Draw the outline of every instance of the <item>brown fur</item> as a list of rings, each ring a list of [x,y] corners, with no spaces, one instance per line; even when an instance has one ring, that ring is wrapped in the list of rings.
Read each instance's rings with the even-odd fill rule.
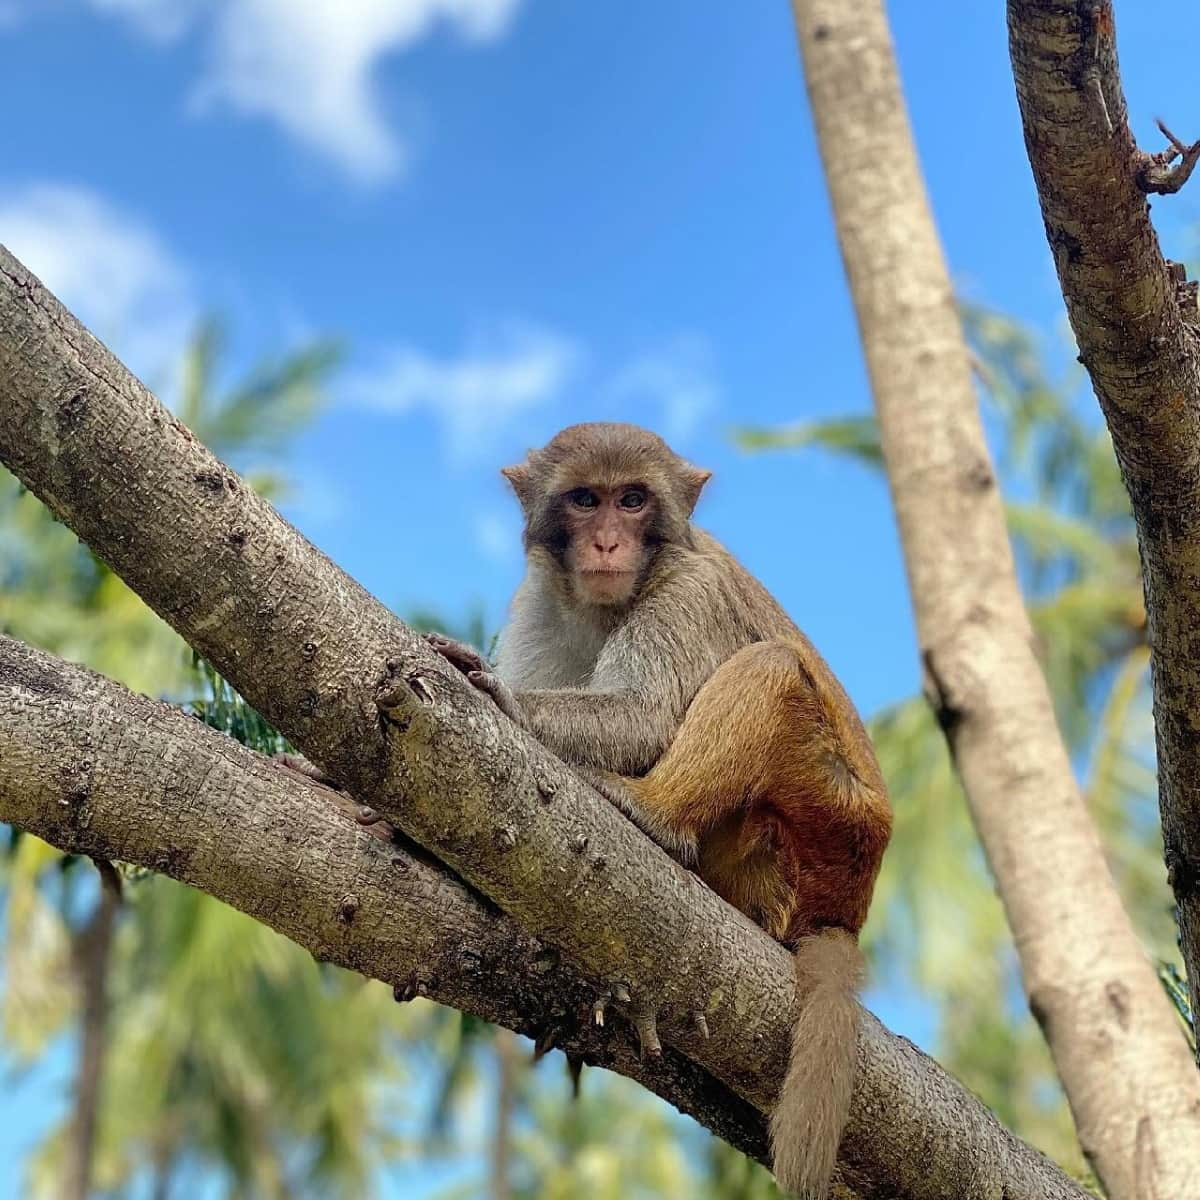
[[[693,864],[708,885],[796,952],[799,1015],[789,1070],[772,1122],[775,1169],[781,1185],[808,1200],[825,1198],[849,1107],[862,965],[857,943],[892,822],[885,789],[868,736],[846,694],[822,658],[769,594],[717,541],[690,524],[690,515],[708,474],[679,459],[659,437],[632,425],[572,426],[506,472],[525,510],[528,570],[502,638],[497,669],[512,711],[548,747],[595,779],[603,792],[681,860]],[[589,532],[567,511],[572,488],[589,487],[611,495],[633,484],[648,491],[648,509],[636,531],[637,578],[621,601],[589,604],[572,567]]]

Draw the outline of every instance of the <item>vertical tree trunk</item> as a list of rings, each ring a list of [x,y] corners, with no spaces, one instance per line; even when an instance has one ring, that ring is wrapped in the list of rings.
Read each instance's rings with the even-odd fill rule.
[[[1178,908],[1182,952],[1194,1011],[1200,1012],[1200,589],[1200,323],[1196,281],[1187,281],[1182,266],[1164,261],[1147,202],[1146,191],[1172,191],[1186,180],[1191,167],[1140,151],[1131,132],[1118,66],[1113,6],[1109,0],[1083,4],[1052,0],[1008,0],[1009,47],[1027,149],[1047,235],[1077,346],[1110,431],[1137,525],[1151,650],[1159,798],[1166,861]]]
[[[96,864],[100,877],[100,891],[93,911],[76,936],[75,963],[81,999],[79,1060],[63,1190],[64,1200],[87,1200],[91,1187],[96,1131],[107,1041],[108,1000],[107,987],[112,944],[121,893],[120,879],[111,863],[97,859]]]
[[[1000,499],[980,420],[952,288],[926,198],[881,0],[793,0],[805,73],[844,260],[863,340],[915,609],[927,691],[947,736],[1015,938],[1030,1005],[1048,1040],[1073,1111],[1081,1144],[1113,1200],[1185,1197],[1200,1178],[1200,1084],[1173,1014],[1122,908],[1060,737],[1019,591]]]
[[[519,1077],[522,1065],[520,1045],[516,1037],[507,1030],[498,1029],[494,1038],[497,1059],[498,1073],[494,1119],[489,1152],[489,1200],[510,1200],[512,1194],[511,1179],[512,1136]]]

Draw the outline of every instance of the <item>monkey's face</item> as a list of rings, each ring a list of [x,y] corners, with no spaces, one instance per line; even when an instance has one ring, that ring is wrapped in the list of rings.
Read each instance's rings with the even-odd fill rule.
[[[576,486],[563,495],[561,512],[566,534],[564,561],[576,598],[585,603],[607,607],[622,606],[632,600],[649,558],[648,532],[652,526],[654,498],[648,487],[638,483],[629,483],[616,487]]]

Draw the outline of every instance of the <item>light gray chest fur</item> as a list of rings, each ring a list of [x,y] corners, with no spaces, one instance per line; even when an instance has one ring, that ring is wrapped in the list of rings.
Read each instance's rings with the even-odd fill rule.
[[[597,660],[609,634],[607,626],[565,609],[535,581],[526,578],[514,598],[510,621],[500,635],[495,667],[502,679],[515,689],[586,688],[590,685]]]

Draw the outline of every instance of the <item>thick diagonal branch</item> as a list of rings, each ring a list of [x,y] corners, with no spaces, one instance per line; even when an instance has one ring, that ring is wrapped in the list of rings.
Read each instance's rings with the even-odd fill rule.
[[[558,948],[580,973],[659,1011],[661,1037],[761,1111],[772,1103],[779,1087],[791,1025],[794,983],[788,955],[680,868],[558,762],[518,732],[426,649],[422,641],[307,543],[180,424],[7,253],[0,251],[0,458],[310,757],[506,911],[525,933]],[[939,1197],[966,1180],[1002,1181],[1010,1197],[1074,1194],[1073,1186],[1005,1132],[951,1079],[868,1017],[861,1037],[859,1083],[843,1152],[844,1172],[869,1195]],[[402,490],[404,456],[398,452],[395,477]],[[704,1039],[694,1013],[702,1013],[711,1036]]]
[[[1200,1076],[1193,1070],[1180,1029],[1121,905],[1062,741],[1019,591],[999,493],[972,385],[967,351],[909,126],[882,0],[793,0],[806,76],[841,246],[863,341],[911,588],[928,693],[947,736],[1015,938],[1030,1006],[1041,1023],[1070,1102],[1082,1145],[1112,1197],[1183,1196],[1200,1176]],[[1139,276],[1123,301],[1130,316],[1150,299]],[[1057,172],[1066,170],[1060,146],[1047,157]],[[1189,667],[1195,664],[1181,641],[1173,649]],[[1072,256],[1078,230],[1072,230],[1062,252]]]
[[[572,1054],[635,1078],[755,1158],[766,1158],[762,1115],[676,1052],[656,1067],[640,1063],[631,1034],[597,1029],[589,1016],[599,990],[573,973],[550,951],[417,849],[394,838],[387,827],[359,825],[349,798],[290,773],[175,708],[139,696],[102,677],[0,635],[0,818],[69,851],[138,864],[190,884],[267,924],[324,960],[388,983],[402,996],[423,995],[538,1039],[553,1029]]]
[[[1108,0],[1080,3],[1010,0],[1008,11],[1011,57],[1027,147],[1046,229],[1074,334],[1110,431],[1136,519],[1144,578],[1153,679],[1160,805],[1168,871],[1178,905],[1184,957],[1194,1010],[1200,1011],[1200,586],[1200,325],[1195,286],[1184,283],[1182,269],[1164,261],[1142,189],[1146,158],[1133,141],[1117,64],[1113,10]],[[1098,119],[1097,96],[1103,96],[1107,122]],[[1200,120],[1200,109],[1182,119]]]

